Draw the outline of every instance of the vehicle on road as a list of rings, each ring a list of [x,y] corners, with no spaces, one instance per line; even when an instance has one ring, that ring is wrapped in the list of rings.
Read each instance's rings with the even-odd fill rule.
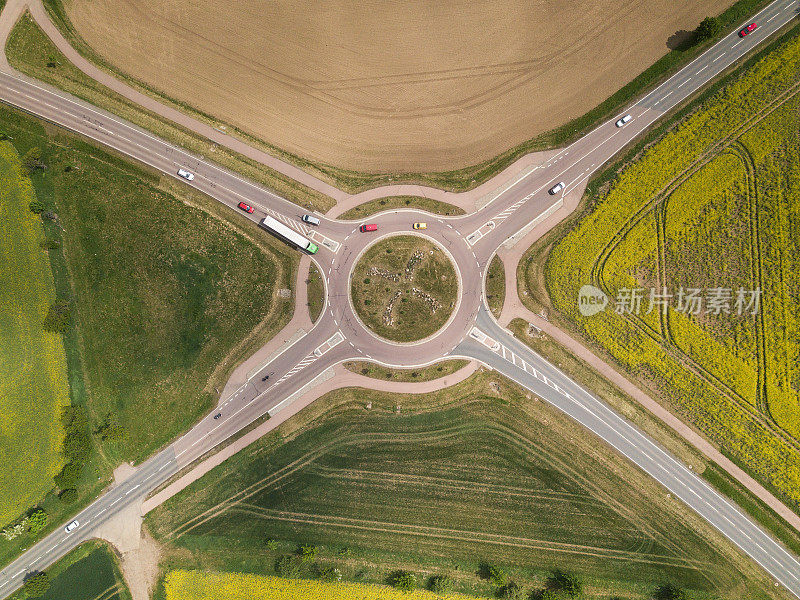
[[[216,420],[220,418],[221,417],[221,413],[216,413],[218,414],[215,414],[213,418]]]
[[[562,191],[565,187],[565,183],[564,182],[560,182],[551,188],[550,187],[549,193],[550,195],[554,195]]]
[[[68,524],[64,529],[65,533],[69,533],[78,528],[80,524],[78,520],[74,520]]]
[[[183,178],[191,182],[194,178],[194,174],[188,171],[183,169],[179,169],[177,172],[178,175]]]
[[[238,203],[238,208],[246,212],[251,214],[254,212],[254,208],[251,206],[243,202]]]
[[[741,30],[739,32],[739,37],[746,37],[746,36],[757,28],[757,23],[753,22]]]
[[[423,222],[417,222],[413,224],[413,229],[416,230],[422,230],[427,229],[427,223]]]
[[[311,225],[318,226],[320,225],[320,219],[314,216],[309,214],[306,214],[302,216],[302,221],[306,223]]]
[[[260,222],[260,226],[288,242],[303,250],[311,254],[315,254],[318,250],[318,246],[296,231],[284,224],[269,216],[267,216]]]
[[[621,118],[616,122],[616,126],[619,128],[624,126],[626,124],[632,120],[632,117],[629,113]]]
[[[376,231],[378,228],[377,224],[364,224],[359,227],[361,232],[369,232]]]

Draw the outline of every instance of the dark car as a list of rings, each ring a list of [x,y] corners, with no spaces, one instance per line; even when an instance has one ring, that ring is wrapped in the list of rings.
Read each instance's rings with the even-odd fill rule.
[[[743,38],[753,31],[757,28],[757,24],[755,22],[750,24],[739,32],[739,36]]]
[[[243,202],[238,203],[238,208],[248,213],[253,213],[255,209],[251,206]]]
[[[360,226],[360,228],[359,228],[361,232],[369,232],[376,231],[378,228],[377,224],[365,224]]]

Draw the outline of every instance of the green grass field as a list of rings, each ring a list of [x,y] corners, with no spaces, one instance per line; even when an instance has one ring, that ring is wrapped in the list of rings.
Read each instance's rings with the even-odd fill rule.
[[[116,558],[111,549],[103,543],[94,541],[84,543],[61,559],[47,570],[51,584],[49,589],[40,600],[130,600],[131,596],[121,574]],[[11,596],[11,600],[23,600],[28,597],[22,589]]]
[[[408,382],[423,382],[442,378],[455,372],[464,367],[468,361],[464,360],[445,360],[426,367],[411,369],[396,369],[384,367],[375,363],[364,361],[344,362],[343,366],[351,371],[371,378],[389,381]]]
[[[64,433],[60,420],[62,408],[70,403],[64,346],[60,335],[43,331],[42,325],[49,308],[57,296],[47,254],[39,244],[45,239],[41,218],[29,211],[28,205],[36,199],[34,189],[15,149],[8,140],[0,144],[0,293],[0,404],[4,417],[0,426],[0,526],[10,522],[35,503],[53,487],[52,477],[59,472],[63,463],[61,452]]]
[[[400,568],[416,572],[421,580],[433,573],[448,573],[456,582],[456,591],[481,596],[494,594],[493,586],[476,574],[483,563],[502,566],[526,591],[539,586],[553,567],[577,572],[583,580],[587,598],[648,598],[655,585],[668,581],[693,590],[693,598],[764,598],[781,595],[758,569],[655,483],[562,415],[487,371],[447,389],[424,396],[388,394],[364,390],[340,390],[325,396],[244,453],[239,453],[147,516],[148,527],[165,546],[166,567],[272,573],[277,559],[305,543],[320,546],[315,563],[304,566],[305,577],[326,566],[339,568],[346,580],[383,583],[388,573]]]
[[[417,196],[391,196],[366,202],[348,210],[337,218],[344,220],[355,220],[388,210],[409,208],[423,210],[438,215],[453,216],[462,215],[466,212],[458,207],[444,202]]]
[[[800,31],[797,27],[749,62],[699,104],[684,111],[678,127],[672,127],[644,151],[620,171],[618,164],[598,179],[606,185],[590,186],[592,211],[552,248],[545,271],[546,283],[554,308],[593,343],[605,349],[619,364],[723,448],[726,453],[783,497],[796,511],[800,506],[800,314],[793,290],[800,287],[797,232],[800,171],[798,165],[800,118]],[[728,305],[718,314],[706,311],[694,316],[677,310],[677,298],[662,317],[658,310],[638,315],[620,315],[610,311],[586,319],[577,313],[577,289],[588,282],[602,288],[613,301],[621,288],[667,287],[671,293],[698,287],[707,303],[710,289],[720,287],[732,290]],[[761,289],[760,311],[738,315],[736,289]],[[531,291],[541,282],[541,272],[535,268],[525,275]]]
[[[357,314],[367,327],[379,335],[394,341],[407,342],[422,339],[434,333],[446,323],[455,306],[459,290],[454,267],[442,250],[431,242],[418,236],[398,235],[381,241],[369,248],[360,258],[353,271],[351,286],[351,298]]]

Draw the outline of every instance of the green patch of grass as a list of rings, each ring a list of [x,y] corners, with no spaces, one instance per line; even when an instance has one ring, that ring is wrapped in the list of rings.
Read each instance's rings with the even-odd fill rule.
[[[125,584],[114,554],[106,544],[96,541],[91,541],[83,544],[62,558],[47,570],[50,581],[50,587],[40,600],[128,600],[132,597]],[[11,595],[11,600],[23,600],[29,597],[22,589]]]
[[[356,312],[366,326],[385,338],[395,341],[404,342],[422,339],[434,333],[446,323],[455,306],[458,292],[458,283],[453,265],[441,249],[429,241],[417,236],[399,235],[387,238],[370,247],[359,260],[354,269],[351,286],[351,296]]]
[[[52,477],[59,472],[63,464],[61,452],[65,432],[60,421],[62,409],[70,404],[66,360],[62,336],[45,330],[44,326],[56,300],[56,291],[48,258],[40,244],[45,237],[41,218],[31,212],[28,206],[37,199],[31,181],[12,143],[4,140],[0,145],[0,293],[0,404],[4,416],[0,425],[2,456],[0,463],[0,527],[16,518],[53,487]]]
[[[13,28],[7,41],[6,52],[9,63],[16,69],[30,76],[53,85],[127,120],[136,125],[153,132],[168,141],[244,175],[303,207],[325,212],[335,204],[333,199],[263,165],[224,147],[214,145],[204,138],[165,119],[147,110],[100,84],[82,72],[64,57],[26,12]],[[56,18],[57,24],[63,24],[63,20]],[[48,7],[52,13],[52,2]]]
[[[469,362],[465,360],[447,360],[425,367],[410,369],[397,369],[385,367],[368,361],[361,361],[345,362],[344,367],[353,372],[376,379],[403,382],[421,382],[435,380],[449,375],[463,368]]]
[[[461,383],[432,394],[408,395],[351,389],[329,393],[243,453],[234,456],[148,515],[147,526],[165,545],[163,567],[273,574],[280,556],[295,553],[301,545],[314,545],[319,550],[311,563],[300,563],[301,576],[313,576],[328,567],[337,567],[345,580],[382,583],[396,570],[414,571],[422,582],[437,572],[451,576],[456,591],[479,596],[494,595],[498,590],[480,575],[482,564],[500,567],[527,592],[540,586],[554,567],[577,573],[584,583],[585,598],[647,598],[657,584],[668,581],[692,590],[692,598],[742,597],[755,598],[781,597],[760,570],[682,504],[667,496],[659,485],[562,414],[491,372],[480,372]]]
[[[722,29],[718,35],[701,43],[670,51],[600,104],[586,113],[550,131],[541,134],[495,157],[478,164],[455,170],[433,173],[368,173],[349,170],[326,164],[313,162],[280,149],[240,131],[234,132],[253,146],[261,148],[351,193],[383,185],[402,183],[422,184],[452,191],[463,191],[471,189],[497,174],[520,157],[528,153],[563,146],[573,141],[615,114],[649,89],[653,88],[693,60],[746,18],[768,4],[770,0],[739,0],[718,16]],[[133,86],[165,103],[176,106],[195,117],[217,126],[223,125],[220,121],[184,103],[180,103],[128,76],[103,60],[77,33],[69,20],[62,0],[45,0],[44,4],[54,22],[73,46],[85,57]]]
[[[502,261],[496,254],[489,265],[486,276],[486,300],[491,311],[495,318],[499,318],[503,307],[506,292],[505,287],[505,279],[504,266]]]
[[[389,210],[405,208],[423,210],[437,215],[454,216],[466,214],[464,210],[451,204],[429,198],[414,196],[390,196],[369,201],[352,208],[340,215],[337,219],[344,220],[357,220],[378,213]]]
[[[325,285],[318,267],[312,261],[309,271],[309,275],[307,281],[308,308],[310,317],[312,322],[316,322],[324,306],[325,298]]]

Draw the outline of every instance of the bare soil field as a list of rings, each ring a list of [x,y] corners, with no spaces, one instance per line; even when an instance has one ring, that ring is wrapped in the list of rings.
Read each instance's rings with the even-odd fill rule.
[[[621,87],[668,51],[667,43],[680,31],[693,29],[704,16],[721,12],[732,0],[663,0],[547,1],[442,0],[437,2],[362,1],[332,0],[323,4],[309,0],[266,2],[262,0],[173,2],[160,0],[65,0],[66,11],[78,34],[109,63],[153,89],[305,159],[359,171],[441,171],[475,164],[584,113]]]

